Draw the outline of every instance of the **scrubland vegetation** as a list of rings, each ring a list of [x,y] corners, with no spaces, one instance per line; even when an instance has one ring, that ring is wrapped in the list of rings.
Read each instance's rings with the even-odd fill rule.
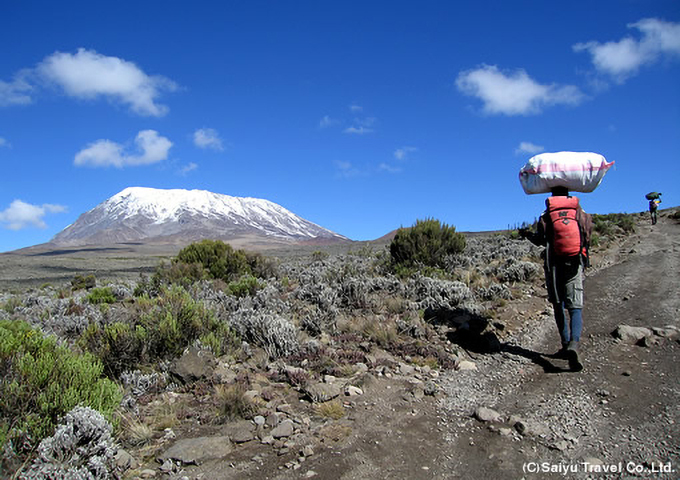
[[[110,468],[114,441],[127,446],[144,444],[167,425],[179,421],[177,411],[159,412],[152,421],[136,416],[136,404],[142,396],[175,389],[201,388],[213,391],[211,418],[217,423],[254,416],[262,407],[245,395],[252,377],[240,374],[229,385],[181,385],[169,372],[169,364],[189,348],[204,351],[231,364],[248,363],[297,391],[323,375],[350,376],[376,347],[407,361],[433,369],[452,368],[454,358],[439,339],[438,326],[458,327],[482,339],[502,336],[501,327],[493,324],[494,310],[511,300],[524,284],[542,280],[540,250],[511,232],[466,238],[452,227],[429,218],[408,229],[400,229],[387,249],[366,248],[343,255],[330,255],[320,251],[305,259],[279,260],[239,250],[218,241],[204,241],[187,246],[170,262],[159,265],[154,274],[133,284],[99,285],[93,276],[75,277],[68,287],[47,286],[20,294],[0,294],[0,450],[3,473],[23,468],[28,479],[57,474],[71,468],[95,475]],[[624,215],[595,216],[596,242],[601,243],[634,230],[634,219]],[[344,410],[334,402],[321,402],[316,408],[319,415],[340,419]],[[78,443],[91,442],[90,453],[74,452]],[[493,348],[493,343],[482,343],[483,348]]]

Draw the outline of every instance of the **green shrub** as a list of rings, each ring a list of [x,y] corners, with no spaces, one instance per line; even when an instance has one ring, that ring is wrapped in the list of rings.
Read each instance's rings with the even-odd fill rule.
[[[145,297],[137,300],[136,307],[128,322],[115,322],[102,327],[96,324],[91,324],[79,340],[81,347],[97,356],[104,365],[106,374],[116,379],[123,371],[133,369],[137,366],[160,360],[175,358],[197,339],[204,341],[218,355],[237,349],[239,344],[233,331],[223,322],[217,319],[214,314],[200,303],[194,301],[185,289],[178,286],[162,288],[160,294],[152,299]]]
[[[11,297],[3,303],[2,308],[4,311],[11,315],[15,313],[16,309],[23,305],[23,302],[19,297]]]
[[[51,434],[59,419],[77,405],[85,405],[99,411],[110,421],[122,398],[122,392],[116,384],[102,376],[104,365],[90,354],[76,354],[64,346],[58,345],[53,337],[47,337],[23,321],[0,321],[0,451],[8,441],[12,441],[15,449],[30,449],[36,446],[41,439]]]
[[[96,279],[94,275],[89,275],[85,276],[77,275],[71,280],[71,284],[72,290],[90,289],[96,287]]]
[[[325,260],[329,258],[330,254],[326,252],[319,250],[317,250],[312,253],[312,261],[315,262],[320,262]]]
[[[139,282],[135,290],[135,296],[141,296],[145,294],[152,296],[158,295],[162,284],[174,284],[187,287],[196,282],[201,280],[210,278],[202,265],[198,263],[185,263],[174,259],[170,264],[162,263],[159,265],[150,281]]]
[[[87,299],[89,303],[94,304],[111,304],[116,302],[116,298],[112,291],[110,287],[103,287],[101,288],[95,288],[88,294]]]
[[[455,232],[455,227],[441,224],[439,220],[431,219],[418,220],[412,228],[400,228],[390,245],[390,253],[395,270],[399,271],[400,269],[425,266],[434,267],[443,267],[445,256],[463,252],[466,244],[463,234]]]
[[[251,275],[246,275],[237,281],[231,282],[228,285],[228,292],[237,297],[244,297],[249,295],[251,296],[255,294],[257,290],[261,288],[261,284],[258,279]]]
[[[145,351],[144,344],[147,338],[147,333],[142,326],[136,326],[120,322],[115,322],[102,327],[94,323],[89,325],[79,340],[81,346],[96,356],[103,363],[105,374],[112,378],[117,378],[124,371],[130,369],[145,359]]]
[[[268,257],[256,252],[250,252],[244,251],[246,261],[252,275],[258,278],[267,279],[274,277],[278,277],[278,263],[274,258]]]
[[[200,264],[205,270],[211,278],[228,281],[235,277],[251,272],[244,250],[235,250],[229,245],[221,241],[207,240],[203,241],[191,244],[180,251],[174,261],[189,264]]]
[[[151,293],[162,284],[177,284],[187,287],[195,282],[206,279],[217,279],[227,282],[236,281],[245,274],[259,278],[267,278],[276,277],[278,272],[278,266],[275,260],[264,256],[258,253],[247,252],[243,250],[235,250],[229,245],[221,241],[204,240],[193,244],[182,249],[169,265],[161,264],[157,270],[150,284],[138,285],[138,292]]]
[[[605,215],[593,214],[593,233],[599,235],[599,241],[603,238],[611,238],[617,235],[626,235],[635,232],[635,220],[632,215],[619,213],[614,213]]]

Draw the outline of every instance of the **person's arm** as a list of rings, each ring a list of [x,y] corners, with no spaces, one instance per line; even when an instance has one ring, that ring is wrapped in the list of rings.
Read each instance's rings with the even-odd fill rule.
[[[530,228],[520,229],[519,231],[520,237],[528,240],[535,245],[540,246],[544,246],[547,244],[545,231],[546,229],[544,217],[542,215],[537,223],[537,229],[534,233]]]

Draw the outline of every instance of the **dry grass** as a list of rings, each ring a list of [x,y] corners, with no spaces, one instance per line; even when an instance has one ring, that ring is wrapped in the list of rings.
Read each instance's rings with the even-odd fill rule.
[[[214,399],[217,409],[218,415],[221,419],[229,421],[238,418],[242,418],[247,419],[253,416],[258,406],[248,397],[245,395],[245,391],[243,387],[239,385],[216,385]]]
[[[321,429],[319,433],[322,438],[335,442],[339,442],[349,437],[352,433],[352,428],[347,425],[331,424]]]
[[[178,413],[185,407],[179,403],[159,403],[153,407],[148,416],[150,424],[154,430],[160,431],[177,426],[180,422],[180,416]]]
[[[338,420],[345,415],[345,411],[344,407],[340,401],[335,400],[331,400],[320,404],[315,407],[316,413],[320,416],[324,418],[329,418],[334,420]]]
[[[129,416],[123,416],[120,423],[121,429],[120,437],[123,442],[129,445],[137,447],[146,445],[152,441],[154,431],[151,426],[136,418]]]
[[[362,320],[360,323],[360,332],[373,342],[385,349],[399,340],[399,337],[396,325],[391,319],[386,319],[378,317],[371,317]]]

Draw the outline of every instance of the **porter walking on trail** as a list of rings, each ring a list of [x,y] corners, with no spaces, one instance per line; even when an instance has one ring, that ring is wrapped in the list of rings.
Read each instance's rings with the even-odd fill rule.
[[[657,192],[649,192],[645,197],[649,202],[649,207],[651,222],[654,226],[657,222],[657,212],[658,206],[661,202],[660,196],[663,194]]]
[[[553,193],[546,201],[547,208],[539,220],[536,234],[522,230],[522,235],[538,245],[545,245],[545,274],[549,300],[553,305],[555,317],[562,344],[558,356],[568,358],[571,370],[578,371],[584,369],[579,354],[579,343],[583,326],[582,312],[583,304],[583,268],[588,265],[588,249],[592,228],[592,218],[582,210],[578,198],[569,195],[569,191],[589,193],[596,189],[614,162],[607,162],[602,155],[591,152],[558,152],[540,154],[531,158],[520,170],[519,181],[526,194]]]
[[[580,371],[584,368],[579,355],[579,344],[583,327],[582,309],[584,300],[583,289],[583,270],[588,264],[588,249],[592,228],[592,217],[583,211],[577,197],[569,196],[568,190],[563,187],[552,188],[552,196],[546,200],[547,209],[540,217],[536,233],[524,232],[526,237],[535,244],[547,246],[544,255],[544,267],[549,301],[553,304],[555,318],[562,346],[555,356],[568,359],[570,367],[573,371]]]

